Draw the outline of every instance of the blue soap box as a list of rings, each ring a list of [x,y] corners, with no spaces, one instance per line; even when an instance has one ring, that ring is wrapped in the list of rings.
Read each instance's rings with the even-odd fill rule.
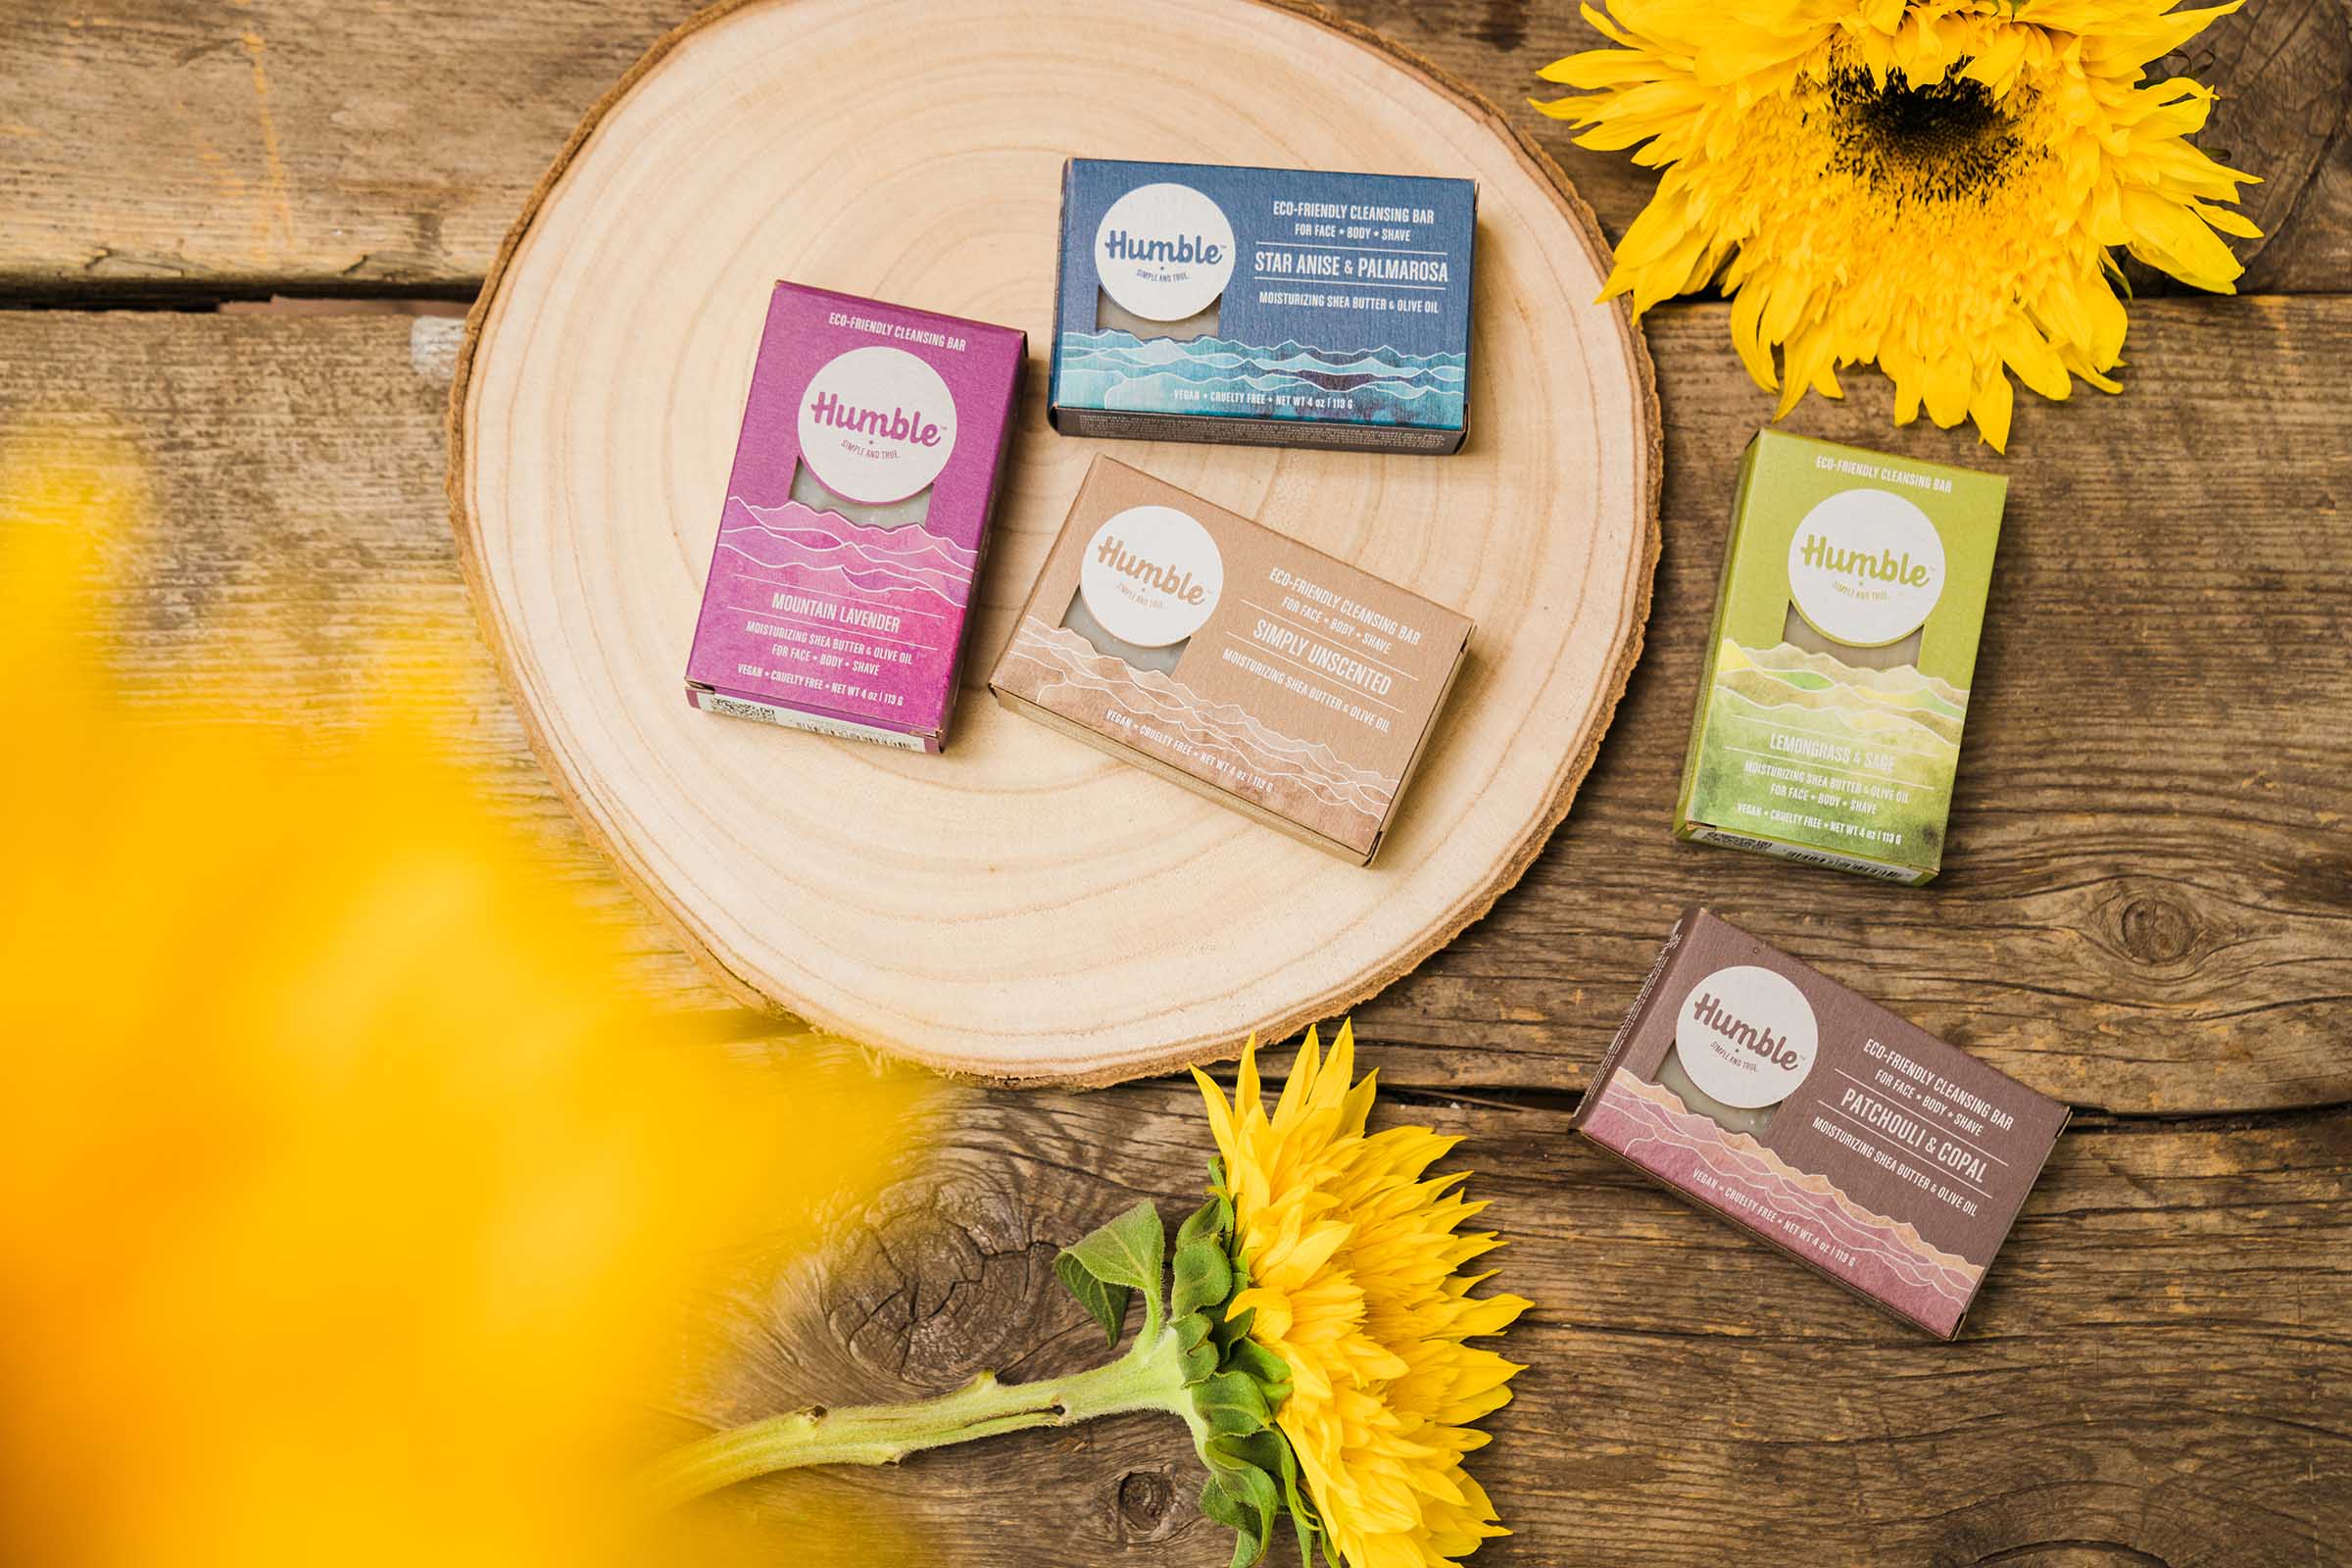
[[[1079,159],[1065,163],[1050,416],[1057,431],[1077,435],[1446,454],[1458,450],[1466,436],[1476,184],[1459,179]]]

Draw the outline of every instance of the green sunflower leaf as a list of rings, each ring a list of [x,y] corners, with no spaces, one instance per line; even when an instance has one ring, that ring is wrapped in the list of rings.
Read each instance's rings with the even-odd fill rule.
[[[1225,1353],[1222,1364],[1229,1369],[1243,1373],[1258,1384],[1270,1406],[1277,1406],[1288,1396],[1291,1387],[1291,1374],[1288,1365],[1276,1354],[1253,1341],[1245,1338],[1235,1341]]]
[[[1059,1280],[1104,1330],[1109,1344],[1116,1345],[1132,1292],[1128,1288],[1107,1286],[1093,1276],[1069,1250],[1056,1255],[1054,1267]]]
[[[1296,1453],[1272,1417],[1293,1391],[1291,1369],[1281,1356],[1250,1339],[1254,1309],[1228,1318],[1226,1309],[1249,1282],[1247,1265],[1233,1237],[1236,1221],[1221,1163],[1211,1160],[1214,1197],[1180,1227],[1173,1261],[1176,1327],[1196,1414],[1199,1450],[1211,1475],[1202,1494],[1203,1512],[1236,1532],[1233,1568],[1250,1568],[1264,1559],[1279,1515],[1290,1514],[1304,1568],[1313,1568],[1318,1549],[1333,1568],[1340,1568],[1335,1544],[1307,1494]]]
[[[1233,1273],[1220,1240],[1212,1238],[1197,1238],[1188,1243],[1181,1241],[1175,1255],[1172,1311],[1179,1316],[1198,1311],[1221,1308],[1233,1291]]]
[[[1222,1250],[1225,1238],[1234,1227],[1230,1202],[1221,1194],[1213,1197],[1185,1220],[1179,1230],[1176,1243],[1179,1251],[1197,1242],[1212,1242]]]
[[[1201,1493],[1203,1513],[1238,1532],[1231,1568],[1250,1568],[1264,1558],[1282,1499],[1272,1477],[1261,1469],[1247,1465],[1213,1473]]]
[[[1223,1489],[1218,1473],[1212,1473],[1204,1483],[1200,1501],[1202,1512],[1213,1521],[1230,1529],[1240,1531],[1247,1529],[1247,1516],[1237,1499]]]
[[[1278,1448],[1277,1462],[1285,1505],[1289,1510],[1303,1568],[1314,1568],[1313,1559],[1318,1541],[1334,1568],[1340,1568],[1333,1545],[1316,1511],[1303,1493],[1298,1461],[1287,1436],[1276,1430],[1272,1435]]]
[[[1231,1531],[1240,1531],[1240,1538],[1235,1544],[1235,1561],[1242,1561],[1239,1551],[1251,1534],[1251,1526],[1256,1522],[1244,1499],[1226,1489],[1222,1476],[1209,1476],[1200,1487],[1200,1511]]]
[[[1270,1428],[1245,1436],[1215,1436],[1208,1440],[1201,1452],[1213,1475],[1233,1477],[1243,1469],[1263,1475],[1278,1485],[1277,1515],[1286,1510],[1291,1514],[1304,1568],[1313,1568],[1313,1554],[1319,1544],[1328,1557],[1334,1549],[1316,1510],[1305,1495],[1297,1459],[1286,1437],[1278,1430]],[[1229,1481],[1228,1494],[1237,1496],[1256,1484],[1239,1478]],[[1340,1568],[1333,1556],[1333,1568]]]
[[[1264,1429],[1271,1419],[1271,1410],[1259,1385],[1245,1373],[1225,1371],[1216,1373],[1195,1388],[1193,1396],[1196,1409],[1212,1434],[1245,1435]]]
[[[1203,1447],[1202,1454],[1213,1470],[1222,1471],[1254,1468],[1273,1473],[1282,1461],[1274,1446],[1282,1441],[1271,1427],[1245,1434],[1222,1434],[1210,1437]]]
[[[1163,1318],[1160,1296],[1165,1240],[1164,1228],[1153,1205],[1147,1200],[1138,1203],[1064,1250],[1056,1258],[1056,1273],[1116,1341],[1118,1324],[1124,1319],[1128,1290],[1141,1291],[1146,1306],[1145,1336],[1155,1335]],[[1104,1307],[1097,1305],[1072,1278],[1078,1271],[1103,1287]],[[1116,1306],[1106,1317],[1104,1306]]]

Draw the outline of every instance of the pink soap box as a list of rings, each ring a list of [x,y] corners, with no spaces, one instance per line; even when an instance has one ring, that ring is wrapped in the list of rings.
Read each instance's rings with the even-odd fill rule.
[[[1013,418],[1027,343],[1021,331],[782,282],[772,294],[686,675],[687,700],[704,710],[934,753],[946,742],[969,612]]]

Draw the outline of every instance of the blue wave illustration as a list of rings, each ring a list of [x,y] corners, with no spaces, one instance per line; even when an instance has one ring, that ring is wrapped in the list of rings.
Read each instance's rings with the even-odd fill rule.
[[[1388,346],[1347,351],[1310,348],[1292,340],[1268,348],[1215,337],[1189,340],[1142,339],[1122,330],[1063,333],[1060,346],[1059,396],[1065,406],[1126,412],[1355,421],[1451,428],[1463,423],[1465,358],[1459,354],[1411,355]]]

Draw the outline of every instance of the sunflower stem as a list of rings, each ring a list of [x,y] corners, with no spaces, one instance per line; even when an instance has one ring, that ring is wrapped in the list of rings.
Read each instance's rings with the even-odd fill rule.
[[[813,1465],[895,1463],[909,1453],[1030,1428],[1070,1425],[1103,1415],[1155,1408],[1194,1420],[1174,1334],[1147,1333],[1120,1358],[1082,1373],[1019,1384],[1003,1384],[987,1371],[953,1393],[925,1400],[795,1412],[715,1434],[679,1447],[657,1462],[641,1482],[648,1505],[659,1511],[755,1477]]]

